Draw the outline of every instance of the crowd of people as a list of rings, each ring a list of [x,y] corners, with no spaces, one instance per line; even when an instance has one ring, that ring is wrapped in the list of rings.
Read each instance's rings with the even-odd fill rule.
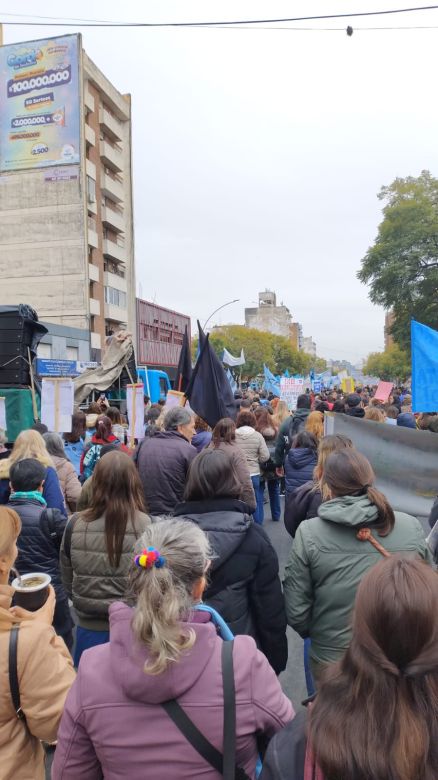
[[[0,745],[3,779],[43,780],[49,756],[53,780],[140,778],[152,773],[157,780],[203,778],[287,780],[436,780],[438,772],[438,553],[427,541],[419,519],[394,509],[376,486],[372,465],[345,435],[324,436],[324,412],[331,411],[373,421],[438,432],[438,415],[412,415],[411,398],[402,388],[383,404],[366,388],[354,393],[302,394],[292,414],[284,402],[263,392],[236,392],[236,419],[222,418],[212,429],[186,407],[145,406],[145,436],[134,449],[129,446],[126,422],[119,410],[98,402],[73,414],[71,432],[61,436],[39,424],[21,432],[10,450],[0,431],[0,607],[1,677]],[[279,676],[288,665],[287,626],[303,638],[308,700],[292,703],[283,692]],[[16,604],[12,579],[28,573],[50,574],[47,601],[34,612]],[[276,552],[264,527],[267,501],[272,523],[284,521],[289,552],[283,583]],[[431,511],[431,525],[438,519],[438,501]]]

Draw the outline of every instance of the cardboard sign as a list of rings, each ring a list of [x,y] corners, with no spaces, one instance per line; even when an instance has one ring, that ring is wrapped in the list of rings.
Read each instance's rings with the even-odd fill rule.
[[[294,411],[296,409],[298,396],[305,392],[304,378],[290,378],[282,377],[280,380],[280,398],[286,402],[290,411]]]
[[[355,388],[354,381],[352,377],[344,377],[346,378],[342,378],[341,383],[342,390],[345,394],[349,394],[354,393]]]
[[[377,399],[385,403],[387,402],[394,386],[393,383],[389,382],[380,381],[377,388],[376,392],[374,396]]]
[[[141,382],[136,384],[127,384],[126,389],[127,412],[129,423],[129,435],[132,447],[134,443],[134,439],[138,440],[143,439],[145,435],[144,428],[144,386]]]
[[[185,406],[185,394],[182,392],[173,390],[169,390],[166,397],[165,409],[169,409],[178,406]]]
[[[58,433],[71,432],[71,426],[74,402],[74,385],[72,379],[68,378],[44,378],[42,381],[41,404],[41,422],[48,426],[49,431],[53,431]]]

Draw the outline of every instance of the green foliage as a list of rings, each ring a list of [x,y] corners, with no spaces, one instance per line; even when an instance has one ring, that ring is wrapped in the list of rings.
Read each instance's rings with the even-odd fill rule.
[[[395,344],[382,353],[371,353],[368,357],[363,369],[364,373],[372,376],[376,376],[385,381],[392,381],[396,383],[404,383],[411,373],[411,365],[408,353],[404,351],[396,344]]]
[[[378,229],[378,235],[373,246],[369,248],[362,262],[358,277],[364,283],[370,284],[369,296],[372,302],[394,312],[395,321],[390,330],[396,342],[403,348],[410,348],[410,322],[411,317],[433,328],[438,329],[438,179],[432,177],[428,171],[423,171],[419,177],[397,178],[391,185],[382,188],[378,197],[386,203],[383,212],[384,217]]]
[[[230,325],[210,332],[210,341],[217,355],[221,358],[224,347],[233,355],[238,356],[242,348],[244,349],[246,361],[242,369],[242,375],[244,379],[252,378],[263,373],[263,363],[267,365],[274,374],[283,374],[286,369],[292,374],[300,373],[301,374],[308,373],[313,366],[317,372],[325,370],[326,362],[320,358],[312,358],[305,353],[294,349],[288,338],[240,325]],[[196,358],[198,338],[195,338],[192,343],[192,357]]]

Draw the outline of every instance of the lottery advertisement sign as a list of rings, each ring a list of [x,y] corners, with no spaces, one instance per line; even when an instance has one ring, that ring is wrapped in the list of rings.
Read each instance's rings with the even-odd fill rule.
[[[0,171],[5,172],[67,164],[76,164],[80,162],[79,52],[79,35],[63,36],[0,47]]]

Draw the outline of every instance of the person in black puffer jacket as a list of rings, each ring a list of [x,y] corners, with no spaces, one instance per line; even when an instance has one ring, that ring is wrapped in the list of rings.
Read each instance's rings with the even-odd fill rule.
[[[174,516],[194,522],[207,534],[214,554],[208,576],[209,583],[203,597],[205,603],[217,609],[234,634],[247,634],[253,636],[277,674],[284,670],[287,660],[286,618],[277,555],[263,529],[252,521],[250,508],[238,499],[241,488],[231,459],[222,450],[204,450],[192,461],[185,493],[185,502],[176,507]]]
[[[29,458],[18,461],[11,466],[10,477],[12,492],[7,506],[15,511],[20,516],[22,527],[17,543],[18,553],[16,564],[18,571],[22,574],[33,572],[42,572],[50,575],[52,584],[56,593],[56,603],[53,624],[55,630],[64,640],[70,650],[73,644],[72,628],[73,622],[70,613],[67,596],[62,584],[60,571],[59,552],[62,537],[67,521],[58,509],[47,509],[45,500],[42,495],[46,469],[38,460]]]
[[[297,488],[312,480],[314,468],[317,462],[317,452],[318,444],[314,435],[305,431],[301,431],[294,439],[292,443],[292,447],[287,454],[285,464],[285,474],[286,496],[291,493]]]

